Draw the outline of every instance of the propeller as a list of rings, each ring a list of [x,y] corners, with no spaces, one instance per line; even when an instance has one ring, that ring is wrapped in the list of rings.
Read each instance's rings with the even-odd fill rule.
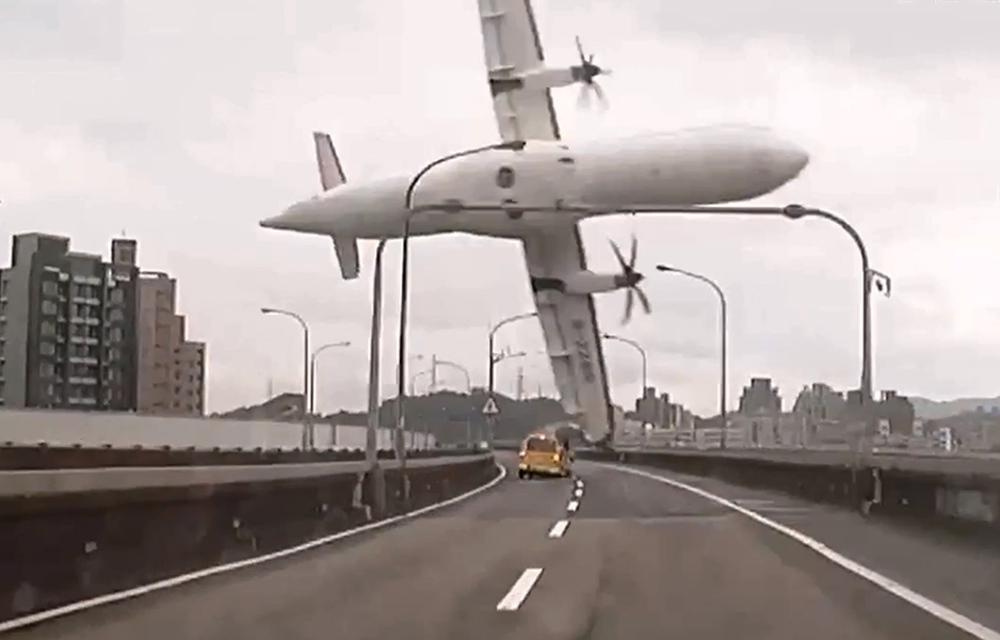
[[[644,279],[643,275],[634,270],[637,257],[637,238],[633,233],[631,245],[630,257],[627,262],[618,246],[613,240],[609,240],[616,257],[622,270],[621,274],[615,277],[616,284],[621,288],[627,288],[625,313],[622,324],[626,324],[630,321],[636,296],[638,298],[646,314],[651,314],[651,305],[646,295],[637,285]]]
[[[576,44],[580,60],[580,65],[571,68],[574,79],[581,83],[581,89],[578,99],[578,106],[588,108],[590,104],[590,92],[595,94],[602,108],[607,108],[607,99],[602,89],[595,79],[599,75],[610,75],[611,71],[593,64],[594,54],[587,56],[584,51],[579,37],[577,35]]]

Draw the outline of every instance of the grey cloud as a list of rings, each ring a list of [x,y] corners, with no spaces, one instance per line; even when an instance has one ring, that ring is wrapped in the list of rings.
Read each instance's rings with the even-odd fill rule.
[[[633,9],[639,24],[666,36],[676,35],[682,38],[697,37],[722,41],[737,42],[751,38],[778,35],[794,37],[810,44],[834,48],[850,54],[879,58],[925,57],[963,53],[997,55],[1000,51],[1000,43],[995,36],[997,20],[995,3],[986,1],[882,0],[848,0],[816,2],[798,2],[794,0],[704,0],[699,2],[637,3]],[[565,0],[556,0],[554,11],[570,11],[579,5]],[[609,7],[607,0],[597,0],[593,5]]]
[[[40,58],[51,59],[68,58],[100,62],[112,61],[120,57],[123,34],[123,4],[121,0],[4,0],[0,5],[0,58]]]
[[[321,363],[323,401],[335,406],[364,406],[373,242],[363,243],[362,278],[353,282],[341,281],[328,239],[260,231],[256,221],[319,189],[309,130],[330,129],[352,181],[412,169],[437,154],[496,138],[482,73],[474,5],[441,5],[436,12],[413,3],[309,2],[260,5],[186,2],[130,4],[112,49],[73,53],[118,22],[87,30],[87,19],[61,26],[59,43],[44,35],[35,41],[47,51],[22,49],[0,72],[9,97],[0,106],[0,117],[44,140],[78,128],[86,143],[128,168],[129,188],[114,194],[90,192],[27,202],[4,201],[5,230],[35,229],[70,234],[79,249],[106,252],[109,239],[124,229],[140,239],[140,260],[145,268],[169,270],[180,278],[180,305],[194,338],[208,340],[212,409],[258,401],[270,376],[277,390],[298,389],[301,337],[293,322],[260,316],[261,305],[290,308],[310,319],[316,341],[350,339],[356,346]],[[753,375],[770,375],[787,390],[818,379],[842,386],[856,384],[858,369],[858,289],[856,252],[840,231],[822,222],[667,217],[588,221],[583,227],[588,258],[594,270],[616,270],[607,239],[626,244],[632,230],[640,237],[640,263],[655,312],[620,327],[624,292],[596,296],[601,329],[639,340],[650,353],[650,380],[690,406],[709,412],[716,406],[718,305],[710,289],[699,283],[654,273],[653,265],[663,261],[716,278],[730,297],[731,393]],[[912,97],[940,116],[918,144],[894,151],[892,138],[859,150],[826,144],[826,123],[805,122],[821,152],[801,180],[772,196],[772,201],[808,201],[843,212],[866,236],[875,266],[894,274],[894,297],[876,302],[877,382],[936,396],[989,381],[991,352],[953,337],[962,300],[950,287],[909,275],[933,242],[962,242],[961,235],[941,236],[937,211],[978,204],[992,158],[971,144],[976,113],[962,106],[967,87],[948,85],[949,101],[939,97],[943,72],[908,75],[897,84],[917,87]],[[520,249],[513,243],[453,235],[413,242],[410,350],[454,359],[468,366],[476,381],[485,380],[485,333],[488,322],[533,308]],[[815,19],[795,5],[774,18],[778,3],[724,7],[717,2],[637,11],[647,36],[688,46],[695,36],[675,38],[669,27],[710,35],[674,64],[700,68],[699,57],[740,46],[752,35],[793,32],[813,37],[812,46],[829,54],[837,34],[855,34],[855,55],[891,56],[925,33],[909,22],[934,3],[914,0],[895,18],[876,0],[871,13],[854,20],[858,0],[817,10],[838,13]],[[631,98],[612,93],[612,109],[594,128],[604,137],[648,126],[694,122],[724,96],[661,95],[645,78],[663,71],[662,59],[635,69]],[[398,305],[398,241],[386,251],[384,383],[391,387]],[[614,398],[628,407],[639,388],[640,360],[625,345],[606,345]],[[572,53],[572,20],[584,20],[579,5],[560,0],[541,5],[543,37]],[[571,90],[556,96],[568,138],[591,135],[591,121],[571,110],[575,96]],[[504,331],[499,343],[530,351],[542,348],[541,331],[527,322]],[[946,60],[986,42],[974,36],[948,50],[946,27],[923,50]],[[647,121],[615,121],[615,115],[647,101],[656,106]],[[595,23],[595,40],[614,39],[623,50],[637,32],[606,33]],[[534,357],[530,375],[551,389],[544,358]],[[518,365],[505,362],[497,373],[510,390]],[[985,115],[997,109],[981,86],[976,103]],[[871,36],[887,15],[894,23],[881,42]],[[861,142],[890,117],[875,113],[875,124],[861,129]],[[427,39],[429,27],[452,30],[450,39]],[[947,3],[957,17],[976,2]],[[24,149],[9,149],[14,160],[30,156]],[[89,180],[94,167],[71,168]],[[710,81],[730,87],[729,77]]]

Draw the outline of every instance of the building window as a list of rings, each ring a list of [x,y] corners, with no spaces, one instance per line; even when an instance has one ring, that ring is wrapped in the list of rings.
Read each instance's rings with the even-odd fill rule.
[[[116,288],[111,291],[110,295],[110,299],[112,303],[120,303],[124,302],[124,292],[121,288]]]
[[[54,296],[58,295],[58,284],[53,281],[42,281],[42,294],[50,296]]]
[[[46,315],[54,315],[57,313],[58,309],[57,305],[53,302],[48,300],[44,300],[41,305],[41,312]]]
[[[56,332],[55,324],[49,321],[45,321],[41,323],[40,331],[41,335],[46,336],[54,336]]]
[[[48,356],[52,356],[55,352],[55,347],[53,343],[47,342],[42,342],[39,346],[39,352],[43,355]]]

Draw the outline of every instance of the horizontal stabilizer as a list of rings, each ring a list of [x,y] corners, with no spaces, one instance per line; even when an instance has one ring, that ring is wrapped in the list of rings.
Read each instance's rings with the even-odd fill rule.
[[[323,191],[330,190],[347,182],[341,164],[329,135],[321,132],[313,132],[317,160]]]
[[[357,278],[359,274],[359,252],[357,239],[352,237],[338,236],[333,236],[333,240],[335,251],[342,275],[344,279],[349,280]]]

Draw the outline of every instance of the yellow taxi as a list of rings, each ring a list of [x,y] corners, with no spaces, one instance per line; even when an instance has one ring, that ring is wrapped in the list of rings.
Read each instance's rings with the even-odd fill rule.
[[[571,468],[572,456],[556,437],[542,433],[536,433],[528,436],[522,443],[519,454],[519,464],[518,475],[520,479],[532,478],[536,475],[567,477],[571,476]]]

